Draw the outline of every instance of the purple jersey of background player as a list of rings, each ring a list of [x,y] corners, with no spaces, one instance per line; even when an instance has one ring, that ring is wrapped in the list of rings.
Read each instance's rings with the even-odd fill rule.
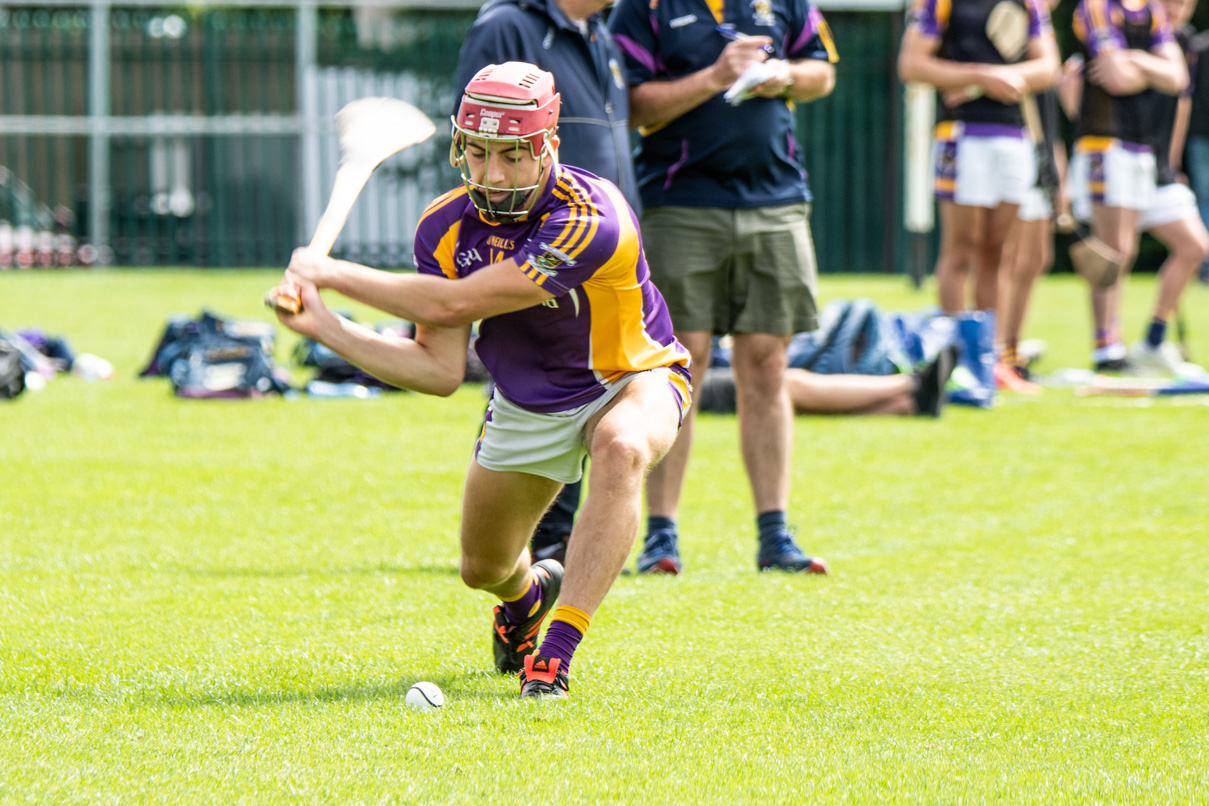
[[[1082,0],[1075,10],[1073,25],[1078,52],[1082,54],[1087,62],[1110,51],[1133,49],[1155,52],[1175,39],[1162,5],[1156,0],[1126,4],[1117,0]],[[1079,118],[1076,128],[1076,137],[1093,136],[1118,138],[1128,143],[1150,146],[1154,136],[1153,89],[1128,95],[1113,95],[1088,79],[1084,84]]]
[[[520,221],[491,222],[480,215],[462,186],[443,195],[426,208],[416,231],[415,256],[418,272],[454,278],[464,277],[483,267],[512,257],[530,280],[556,296],[544,304],[482,320],[475,348],[501,392],[514,403],[534,412],[557,412],[579,407],[599,397],[623,374],[668,366],[688,380],[689,353],[675,340],[664,300],[650,281],[635,215],[615,186],[578,167],[556,165],[532,210]]]

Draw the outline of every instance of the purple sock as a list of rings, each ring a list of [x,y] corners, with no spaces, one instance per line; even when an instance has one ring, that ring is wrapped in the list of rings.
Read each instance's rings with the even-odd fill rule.
[[[527,620],[532,615],[540,601],[541,587],[535,574],[530,571],[529,580],[530,584],[528,589],[519,599],[509,602],[503,602],[505,613],[509,621],[514,624],[519,624]]]
[[[564,621],[557,620],[550,623],[537,654],[541,656],[562,659],[562,669],[569,671],[572,657],[579,643],[583,637],[583,633],[572,625]]]

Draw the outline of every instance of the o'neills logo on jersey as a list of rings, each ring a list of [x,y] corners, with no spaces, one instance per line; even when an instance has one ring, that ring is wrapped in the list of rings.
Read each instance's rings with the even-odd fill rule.
[[[503,238],[495,235],[492,235],[487,238],[487,245],[501,249],[512,250],[516,248],[513,240]]]

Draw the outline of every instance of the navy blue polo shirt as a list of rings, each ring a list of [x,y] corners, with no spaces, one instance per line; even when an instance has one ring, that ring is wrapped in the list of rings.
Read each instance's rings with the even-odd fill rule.
[[[617,184],[632,207],[639,208],[628,127],[628,89],[624,81],[618,48],[599,14],[590,16],[586,34],[568,20],[554,0],[492,0],[483,6],[460,51],[457,76],[458,99],[469,81],[483,66],[511,61],[529,62],[552,74],[562,101],[558,128],[560,162],[581,168]]]
[[[720,94],[672,121],[643,130],[636,160],[640,193],[646,206],[668,205],[746,208],[811,201],[805,171],[798,159],[792,105],[781,99],[751,98],[732,108]],[[718,18],[705,0],[619,0],[611,13],[609,26],[624,56],[628,84],[681,78],[713,65],[728,41],[716,28],[722,22],[745,34],[771,36],[776,58],[791,60],[812,59],[834,61],[838,58],[822,13],[805,0],[724,0]]]

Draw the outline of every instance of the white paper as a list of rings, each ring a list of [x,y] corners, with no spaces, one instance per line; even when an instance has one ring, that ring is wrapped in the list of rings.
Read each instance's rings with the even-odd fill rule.
[[[787,69],[787,65],[778,59],[751,63],[724,95],[724,99],[734,107],[751,97],[750,90],[759,85],[769,80],[783,75],[783,71]]]

